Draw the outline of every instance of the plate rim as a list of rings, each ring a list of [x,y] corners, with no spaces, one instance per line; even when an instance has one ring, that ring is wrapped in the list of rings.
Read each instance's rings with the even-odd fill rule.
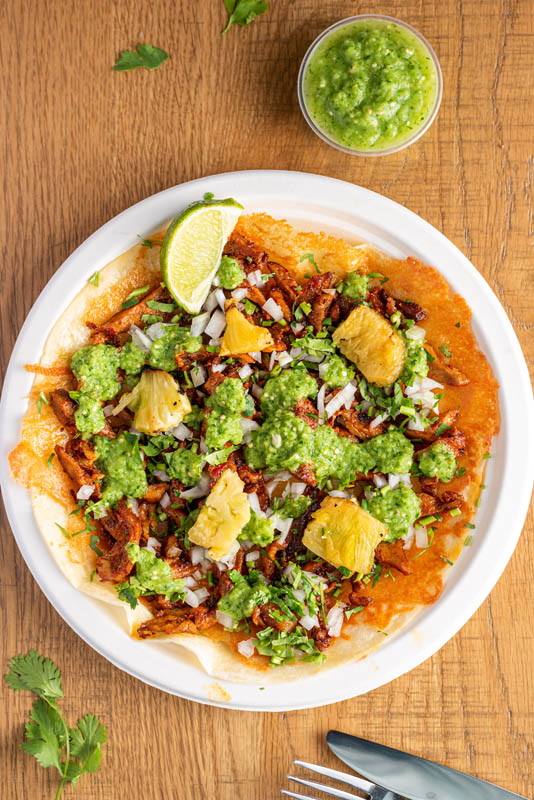
[[[17,380],[16,372],[22,362],[18,359],[38,311],[72,267],[91,254],[92,248],[100,246],[100,240],[115,235],[117,255],[129,249],[135,241],[126,244],[120,237],[131,239],[131,234],[122,234],[121,225],[150,205],[152,215],[166,207],[166,200],[195,188],[230,183],[234,185],[230,193],[238,193],[238,183],[252,181],[256,187],[266,183],[274,189],[289,185],[294,193],[297,188],[308,194],[312,184],[321,185],[327,195],[335,190],[356,200],[364,198],[372,206],[384,206],[394,214],[396,227],[404,220],[408,228],[415,227],[421,236],[423,249],[433,242],[453,259],[475,284],[505,333],[510,359],[517,369],[514,396],[516,403],[523,402],[526,410],[526,424],[532,441],[534,419],[529,374],[519,342],[506,313],[488,283],[462,252],[439,231],[421,217],[385,196],[361,186],[327,176],[289,170],[244,170],[201,177],[163,190],[139,201],[107,221],[82,242],[57,270],[44,287],[30,309],[16,340],[5,375],[0,407],[0,437],[5,443],[11,436],[5,435],[13,383]],[[122,662],[112,648],[106,648],[80,625],[74,614],[36,564],[19,524],[19,513],[14,507],[12,496],[14,486],[6,456],[10,446],[3,447],[0,462],[0,481],[8,520],[17,545],[34,578],[49,601],[71,628],[90,646],[116,666],[155,688],[193,701],[235,710],[282,711],[316,707],[352,698],[385,684],[413,669],[436,652],[457,633],[485,600],[502,574],[517,544],[528,507],[531,489],[531,476],[534,471],[534,452],[528,453],[523,465],[523,478],[514,494],[513,521],[508,526],[508,535],[492,570],[486,570],[476,592],[472,593],[457,616],[427,643],[420,646],[416,656],[406,659],[409,666],[391,670],[361,691],[352,686],[322,699],[274,703],[268,702],[269,695],[277,690],[278,684],[268,685],[264,694],[265,702],[225,702],[179,690]],[[427,624],[442,615],[445,596],[453,592],[448,581],[441,599],[416,617],[415,624],[424,613]],[[202,673],[204,681],[226,686],[232,691],[244,687],[252,693],[259,688],[256,684],[223,681]],[[501,387],[499,393],[501,413],[501,432],[514,421],[504,418],[511,394]],[[378,650],[379,654],[388,653],[409,632],[411,623]],[[304,686],[304,695],[320,675],[279,685],[293,687]],[[505,468],[510,472],[510,451],[513,443],[506,438],[503,443]],[[67,581],[49,554],[55,569],[60,577],[58,591],[63,581],[78,595],[87,598]],[[326,675],[332,676],[340,670],[350,674],[350,668],[362,661],[329,670]],[[92,261],[81,273],[84,284],[95,268]],[[167,212],[159,222],[145,227],[155,230],[173,215]],[[435,268],[451,283],[443,265],[434,262]],[[468,568],[455,581],[459,589]],[[49,550],[34,521],[33,523],[44,547]],[[490,355],[477,334],[479,344],[489,359]],[[54,315],[45,336],[58,318]],[[473,311],[473,328],[477,327],[477,319]],[[109,263],[115,256],[106,256],[104,263]],[[501,502],[502,490],[493,504]],[[66,307],[81,287],[69,297]],[[278,196],[283,195],[286,188],[278,189]],[[18,432],[22,415],[18,414]],[[318,228],[313,221],[309,227]],[[482,539],[479,550],[485,547]]]

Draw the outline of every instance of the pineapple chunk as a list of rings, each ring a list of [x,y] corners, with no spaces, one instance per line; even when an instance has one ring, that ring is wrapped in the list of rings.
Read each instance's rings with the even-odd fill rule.
[[[126,407],[135,412],[133,427],[144,433],[153,434],[163,431],[167,431],[179,424],[182,420],[191,410],[191,405],[187,396],[180,393],[173,377],[167,372],[160,370],[146,370],[141,373],[141,378],[132,391],[124,394],[112,413],[117,414]]]
[[[382,386],[390,385],[400,376],[404,368],[406,353],[406,347],[401,337],[384,317],[373,309],[361,304],[352,311],[344,322],[334,331],[333,340],[342,353],[355,364],[369,382]]]
[[[246,318],[234,305],[226,310],[226,320],[227,326],[221,343],[220,352],[220,356],[227,356],[255,352],[264,350],[273,345],[273,339],[270,333],[266,328],[252,324]]]
[[[314,513],[305,530],[302,541],[307,548],[336,567],[344,567],[352,573],[357,572],[365,574],[370,572],[374,563],[374,550],[389,531],[386,526],[362,509],[356,501],[340,498],[326,497]]]
[[[200,512],[196,521],[189,531],[188,535],[191,542],[209,549],[208,554],[211,559],[218,560],[228,554],[245,524],[250,520],[250,505],[244,489],[244,484],[235,471],[227,469],[221,476],[213,488]]]

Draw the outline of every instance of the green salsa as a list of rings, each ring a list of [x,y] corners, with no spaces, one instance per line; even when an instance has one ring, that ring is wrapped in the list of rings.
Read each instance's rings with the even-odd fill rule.
[[[78,403],[78,407],[74,413],[75,423],[78,430],[82,434],[83,438],[88,438],[89,435],[96,434],[105,427],[106,421],[100,402],[89,395],[81,394]]]
[[[228,256],[223,256],[218,269],[218,276],[221,287],[227,290],[232,290],[236,288],[242,283],[245,278],[245,274],[237,260]]]
[[[120,358],[118,350],[110,345],[99,344],[84,347],[76,352],[71,359],[70,366],[79,383],[79,389],[82,393],[95,399],[105,401],[113,398],[121,388],[117,378],[117,370]]]
[[[385,524],[388,529],[387,542],[404,536],[410,527],[421,514],[421,504],[419,498],[411,488],[404,486],[393,490],[386,487],[368,501],[368,510],[370,514]]]
[[[454,476],[457,467],[457,463],[454,455],[448,446],[443,442],[436,441],[424,451],[419,459],[419,467],[422,473],[427,477],[432,478],[437,477],[440,482],[450,482]]]
[[[252,586],[244,577],[235,572],[235,584],[233,589],[219,600],[217,606],[220,611],[232,617],[234,621],[234,625],[241,620],[251,616],[255,607],[263,604],[269,600],[269,589],[261,580],[251,581]]]
[[[203,457],[199,455],[192,449],[180,448],[168,456],[167,461],[167,471],[170,477],[179,481],[186,486],[194,486],[199,482],[201,477],[204,463]]]
[[[238,537],[238,541],[247,541],[265,547],[271,543],[274,539],[274,525],[271,519],[258,516],[254,510],[251,510],[251,515],[249,520],[243,528]]]
[[[336,288],[339,293],[350,298],[360,302],[364,300],[369,290],[369,280],[368,276],[357,271],[353,271],[347,275],[347,277],[342,282],[338,284]]]
[[[429,117],[435,105],[438,89],[437,70],[430,52],[412,32],[396,23],[374,19],[362,19],[339,27],[328,34],[312,53],[303,76],[303,97],[306,108],[313,122],[324,135],[339,145],[358,151],[384,151],[401,144],[413,136]]]
[[[154,368],[169,372],[177,369],[175,357],[177,354],[184,351],[190,353],[197,352],[202,347],[202,341],[201,337],[191,337],[189,329],[177,325],[167,328],[164,334],[152,343],[149,361],[150,366]]]
[[[133,609],[137,604],[137,597],[144,595],[162,595],[172,602],[182,600],[185,585],[183,580],[173,578],[171,567],[169,563],[157,557],[150,551],[146,549],[142,549],[135,543],[126,544],[126,550],[130,559],[136,566],[136,574],[132,576],[126,581],[115,586],[120,598],[130,604]]]
[[[137,437],[132,434],[122,433],[113,440],[102,436],[96,436],[94,441],[97,458],[97,465],[104,474],[102,497],[101,503],[104,507],[114,504],[123,496],[135,498],[143,496],[148,487],[145,471]]]

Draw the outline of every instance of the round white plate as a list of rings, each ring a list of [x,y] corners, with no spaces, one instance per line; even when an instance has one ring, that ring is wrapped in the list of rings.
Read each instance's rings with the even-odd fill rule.
[[[508,562],[519,537],[529,501],[534,449],[524,445],[534,440],[531,392],[527,370],[516,336],[498,300],[479,273],[454,245],[423,219],[390,200],[361,187],[326,177],[295,172],[249,171],[207,177],[165,190],[126,210],[100,228],[69,257],[45,287],[28,316],[17,341],[7,370],[0,408],[0,479],[10,524],[24,559],[44,593],[63,618],[86,642],[115,665],[156,688],[196,701],[239,709],[280,711],[324,705],[365,693],[400,676],[431,656],[462,627],[490,592]],[[36,525],[26,489],[13,482],[6,457],[19,438],[21,421],[32,379],[22,365],[39,361],[43,344],[56,318],[95,272],[161,226],[187,204],[198,199],[208,190],[218,197],[235,196],[249,212],[263,211],[288,220],[305,230],[322,230],[355,241],[368,240],[398,258],[410,255],[436,267],[472,307],[474,331],[500,383],[501,432],[493,445],[482,506],[477,515],[472,547],[466,547],[451,573],[441,598],[369,658],[305,680],[260,689],[260,685],[215,681],[198,668],[196,661],[176,647],[131,639],[119,624],[119,610],[88,597],[73,588],[58,569]]]

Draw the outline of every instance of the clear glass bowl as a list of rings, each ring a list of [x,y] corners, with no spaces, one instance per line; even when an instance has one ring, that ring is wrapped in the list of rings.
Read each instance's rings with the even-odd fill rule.
[[[363,14],[343,19],[324,30],[309,47],[301,63],[298,78],[298,97],[301,110],[304,117],[311,129],[326,143],[339,150],[352,155],[367,156],[382,156],[398,152],[416,141],[426,132],[433,122],[438,112],[441,102],[443,90],[443,82],[440,64],[436,54],[431,45],[421,33],[408,24],[400,20],[389,16],[377,14]],[[305,73],[310,60],[319,44],[334,31],[362,20],[375,20],[392,23],[407,30],[416,37],[432,58],[436,74],[436,96],[434,104],[424,123],[409,137],[391,147],[381,150],[359,150],[348,148],[331,138],[316,125],[306,106],[303,87]]]

